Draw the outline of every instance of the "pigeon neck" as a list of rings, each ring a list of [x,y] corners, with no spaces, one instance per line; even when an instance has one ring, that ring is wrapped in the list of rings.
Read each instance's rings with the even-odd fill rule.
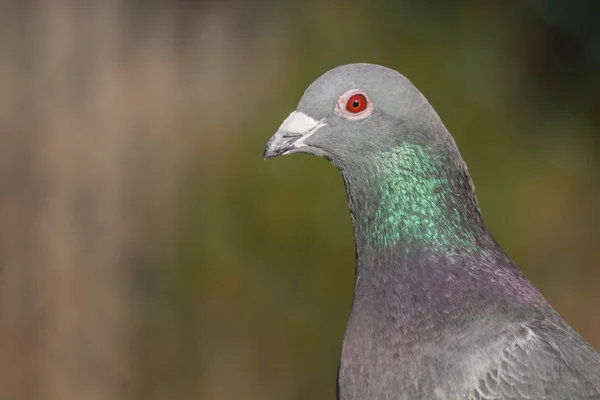
[[[457,151],[444,155],[428,152],[425,147],[418,144],[404,143],[390,151],[373,155],[360,166],[356,166],[344,174],[353,221],[358,256],[368,250],[380,252],[391,249],[396,253],[408,253],[412,251],[434,255],[481,251],[486,242],[493,242],[482,221],[469,174]]]

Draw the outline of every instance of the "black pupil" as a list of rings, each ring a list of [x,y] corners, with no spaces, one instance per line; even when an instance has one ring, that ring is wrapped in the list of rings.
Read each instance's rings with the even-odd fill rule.
[[[358,108],[360,104],[359,100],[354,100],[352,104],[353,109],[354,108]]]

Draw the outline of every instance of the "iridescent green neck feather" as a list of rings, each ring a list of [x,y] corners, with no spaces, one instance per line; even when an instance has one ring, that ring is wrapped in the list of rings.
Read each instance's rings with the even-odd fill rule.
[[[487,232],[483,224],[473,192],[472,183],[462,160],[457,154],[437,154],[418,144],[408,142],[399,145],[391,150],[366,156],[361,171],[356,173],[360,178],[359,182],[353,181],[352,177],[346,177],[350,206],[354,223],[357,246],[369,246],[381,249],[400,246],[426,248],[436,252],[449,252],[453,249],[472,250],[477,248],[476,242],[481,238],[481,233]]]

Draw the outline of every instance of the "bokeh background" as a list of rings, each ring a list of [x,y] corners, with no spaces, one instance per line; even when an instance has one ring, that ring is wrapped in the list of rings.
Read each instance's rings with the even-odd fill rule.
[[[294,1],[2,0],[0,10],[0,399],[62,399],[165,399],[334,399],[337,362],[353,292],[354,255],[352,229],[342,181],[336,170],[324,160],[301,155],[263,162],[262,147],[297,103],[307,85],[331,67],[350,62],[377,62],[401,71],[428,97],[454,136],[474,178],[483,215],[498,240],[555,307],[595,348],[600,348],[600,102],[600,1],[538,1],[419,0],[360,2],[321,0]]]

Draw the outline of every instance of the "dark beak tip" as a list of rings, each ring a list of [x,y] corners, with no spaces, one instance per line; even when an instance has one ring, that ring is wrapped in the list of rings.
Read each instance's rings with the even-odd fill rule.
[[[268,159],[277,157],[281,155],[285,154],[293,148],[295,141],[301,136],[297,135],[295,136],[286,133],[278,131],[268,142],[265,147],[263,154],[263,159]]]
[[[267,145],[264,150],[263,155],[263,160],[265,160],[276,157],[282,153],[277,149],[273,149],[268,145]]]
[[[272,158],[275,156],[271,150],[270,152],[270,145],[269,147],[268,143],[263,152],[263,160],[268,160],[266,159]]]
[[[277,157],[281,155],[291,148],[285,143],[280,143],[271,140],[267,144],[264,150],[263,155],[264,160]]]

